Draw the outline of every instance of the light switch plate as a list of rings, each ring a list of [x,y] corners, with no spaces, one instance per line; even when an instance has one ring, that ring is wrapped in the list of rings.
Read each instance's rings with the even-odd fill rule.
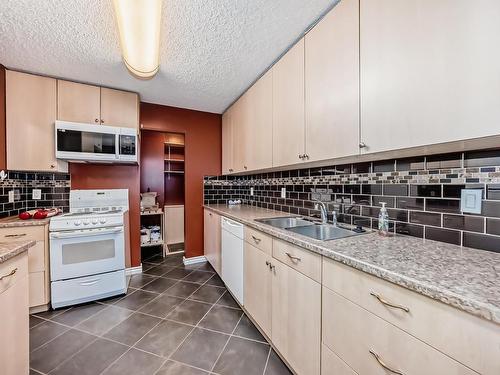
[[[14,201],[15,195],[14,190],[10,190],[9,192],[8,190],[8,203],[13,203]]]
[[[281,189],[281,198],[286,198],[286,188],[284,187],[282,188]]]
[[[482,208],[482,189],[461,189],[461,209],[462,213],[481,214]]]
[[[254,189],[252,186],[250,189],[250,196],[254,196]]]
[[[32,199],[35,200],[40,200],[41,198],[41,189],[33,189],[32,192]]]

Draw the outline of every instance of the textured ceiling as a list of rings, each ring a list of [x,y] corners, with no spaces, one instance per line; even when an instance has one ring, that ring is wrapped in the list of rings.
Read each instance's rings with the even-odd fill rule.
[[[139,92],[143,101],[173,106],[220,113],[231,103],[278,57],[301,35],[306,28],[334,4],[336,0],[164,0],[163,7],[161,51],[161,64],[159,73],[151,81],[140,81],[129,75],[121,60],[119,41],[111,0],[0,0],[0,63],[9,68]]]

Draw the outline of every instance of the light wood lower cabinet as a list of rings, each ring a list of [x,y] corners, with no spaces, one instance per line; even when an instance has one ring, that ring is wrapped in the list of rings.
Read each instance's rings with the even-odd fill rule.
[[[272,276],[271,263],[272,259],[270,255],[252,245],[245,243],[244,254],[244,294],[245,308],[266,335],[271,338],[272,326]]]
[[[325,287],[323,287],[322,339],[324,344],[349,365],[356,372],[361,375],[413,374],[471,375],[476,373],[468,368],[419,340],[346,299]]]
[[[321,375],[357,375],[357,373],[353,370],[325,345],[322,343],[321,366]]]
[[[219,215],[206,209],[204,211],[204,253],[207,260],[212,266],[218,274],[221,274],[221,224]]]
[[[47,310],[50,300],[50,279],[48,225],[41,225],[39,226],[24,226],[9,228],[0,228],[0,241],[11,241],[15,240],[32,241],[36,241],[35,245],[28,250],[28,254],[29,306],[31,312],[38,312]]]
[[[320,373],[321,315],[321,285],[315,281],[279,261],[273,259],[272,302],[272,342],[298,375],[315,375]]]
[[[28,276],[28,256],[26,252],[8,260],[4,263],[0,264],[0,277],[5,276],[16,270],[12,276],[8,276],[0,280],[0,372],[3,375],[27,375],[29,372],[29,339]]]

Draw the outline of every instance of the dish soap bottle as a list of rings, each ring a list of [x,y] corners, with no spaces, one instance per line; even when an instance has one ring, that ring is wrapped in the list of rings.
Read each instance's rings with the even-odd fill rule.
[[[380,202],[382,206],[379,213],[378,220],[378,231],[379,235],[384,236],[388,236],[389,234],[389,218],[388,213],[386,207],[386,202]]]

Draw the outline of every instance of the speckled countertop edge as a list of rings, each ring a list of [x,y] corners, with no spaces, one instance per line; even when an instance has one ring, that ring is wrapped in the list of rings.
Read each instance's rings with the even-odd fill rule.
[[[480,268],[477,270],[479,279],[488,272],[492,285],[495,301],[491,302],[472,292],[457,293],[440,285],[440,280],[432,280],[424,281],[410,275],[405,275],[404,270],[400,273],[346,254],[342,249],[351,246],[359,246],[360,241],[371,242],[382,241],[376,233],[330,241],[322,241],[316,240],[254,221],[255,218],[298,216],[283,212],[247,206],[231,207],[224,205],[204,205],[207,209],[273,236],[357,269],[428,297],[493,322],[500,324],[500,304],[495,302],[500,301],[500,254],[471,249],[439,242],[401,235],[391,238],[392,244],[397,244],[402,250],[415,251],[420,246],[435,250],[438,255],[441,248],[447,251],[465,252],[473,257],[489,257],[497,263],[491,267],[497,272],[491,281],[491,271],[483,272]],[[450,259],[442,259],[448,268],[454,266]],[[416,265],[408,263],[408,269],[414,271]]]
[[[37,226],[41,226],[48,225],[50,221],[50,218],[42,219],[34,219],[22,220],[15,216],[0,219],[0,228],[11,228],[20,227]]]
[[[23,241],[19,242],[13,241],[11,242],[0,242],[0,264],[1,264],[18,255],[26,251],[31,247],[35,245],[36,241]]]

